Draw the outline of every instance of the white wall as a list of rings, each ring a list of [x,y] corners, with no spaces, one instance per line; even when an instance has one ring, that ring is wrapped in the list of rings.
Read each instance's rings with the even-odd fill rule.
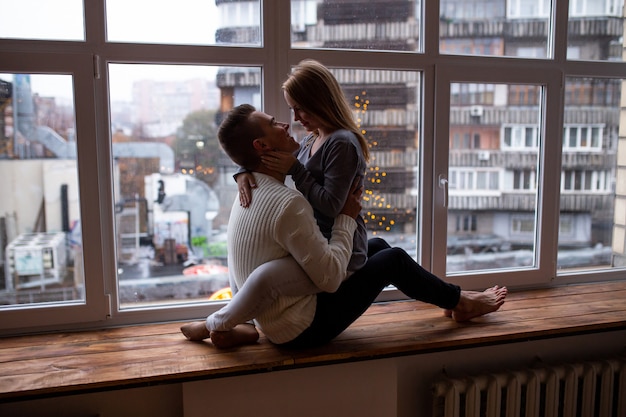
[[[0,166],[0,176],[2,180],[0,204],[0,216],[16,214],[16,234],[32,233],[43,202],[45,203],[45,218],[47,231],[55,232],[62,230],[61,203],[61,185],[68,185],[69,212],[70,222],[80,219],[78,181],[77,169],[75,160],[40,159],[34,160],[4,161]]]
[[[613,332],[458,350],[325,366],[321,366],[191,382],[103,392],[0,404],[0,414],[4,417],[51,417],[55,416],[144,417],[283,417],[429,417],[431,413],[431,385],[444,372],[454,376],[506,369],[516,369],[530,366],[536,362],[557,363],[596,359],[626,352],[626,330]],[[237,355],[236,351],[224,354]]]

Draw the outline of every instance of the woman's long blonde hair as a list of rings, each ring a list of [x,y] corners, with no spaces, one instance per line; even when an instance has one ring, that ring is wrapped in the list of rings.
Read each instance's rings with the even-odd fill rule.
[[[337,129],[345,129],[354,133],[359,141],[365,160],[369,161],[369,149],[366,140],[354,119],[354,115],[337,80],[328,69],[318,61],[307,59],[298,64],[281,87],[303,111],[319,118],[321,122],[330,127]],[[315,130],[314,134],[320,134]]]

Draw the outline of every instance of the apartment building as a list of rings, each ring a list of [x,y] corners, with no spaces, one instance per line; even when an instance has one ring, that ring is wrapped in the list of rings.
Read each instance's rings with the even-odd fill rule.
[[[587,265],[610,264],[614,217],[616,161],[619,131],[621,81],[616,79],[568,78],[565,82],[565,108],[562,137],[547,137],[542,129],[542,90],[540,85],[479,83],[453,83],[450,88],[447,245],[449,255],[525,250],[533,250],[537,218],[537,185],[541,174],[541,141],[562,141],[562,161],[559,227],[559,250],[564,251],[595,247],[599,250],[589,257],[575,258]],[[423,87],[416,72],[350,68],[332,68],[350,102],[371,146],[372,156],[367,182],[366,217],[370,233],[404,236],[416,233],[416,214],[419,203],[418,191],[422,108],[419,98]],[[420,46],[419,1],[311,1],[292,2],[292,42],[295,47],[412,51]],[[502,57],[545,58],[549,52],[548,33],[550,2],[500,1],[444,1],[440,5],[440,54]],[[567,59],[620,61],[622,52],[622,7],[616,1],[572,1],[569,25]],[[217,2],[223,16],[237,16],[237,26],[221,28],[216,38],[225,42],[258,42],[259,31],[241,24],[240,15],[254,15],[258,2]],[[229,92],[241,88],[230,77],[218,86]],[[529,265],[531,258],[513,262],[509,266]],[[563,265],[574,266],[569,256],[563,256]],[[224,112],[233,104],[221,103]]]

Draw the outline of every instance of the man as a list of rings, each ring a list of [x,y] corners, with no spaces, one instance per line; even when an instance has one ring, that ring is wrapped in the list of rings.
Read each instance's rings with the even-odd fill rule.
[[[267,168],[261,162],[261,156],[268,151],[295,152],[300,146],[289,134],[289,124],[277,122],[272,116],[256,111],[250,104],[234,108],[220,127],[219,136],[222,147],[235,163],[254,173],[258,186],[255,190],[255,204],[243,209],[235,200],[230,216],[228,228],[228,265],[234,296],[229,305],[207,318],[207,323],[190,323],[180,329],[190,340],[200,340],[209,337],[216,346],[225,347],[257,341],[258,333],[253,325],[241,323],[253,318],[271,341],[278,344],[290,341],[309,326],[315,313],[316,293],[322,291],[334,292],[346,276],[347,267],[352,251],[352,239],[356,225],[355,219],[360,213],[361,188],[354,187],[335,223],[330,242],[324,237],[318,227],[310,205],[301,193],[284,185],[285,175]],[[250,275],[269,261],[282,272],[274,276],[270,283],[260,284]],[[253,291],[249,285],[256,285]]]

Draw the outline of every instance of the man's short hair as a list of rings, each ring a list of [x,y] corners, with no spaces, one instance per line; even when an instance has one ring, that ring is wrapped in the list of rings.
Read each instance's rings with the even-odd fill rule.
[[[256,111],[255,107],[249,104],[242,104],[232,109],[220,125],[218,136],[220,144],[228,156],[237,164],[249,170],[255,169],[260,162],[260,158],[253,146],[253,141],[258,138],[263,137],[264,133],[261,127],[256,122],[251,119],[251,115]]]

